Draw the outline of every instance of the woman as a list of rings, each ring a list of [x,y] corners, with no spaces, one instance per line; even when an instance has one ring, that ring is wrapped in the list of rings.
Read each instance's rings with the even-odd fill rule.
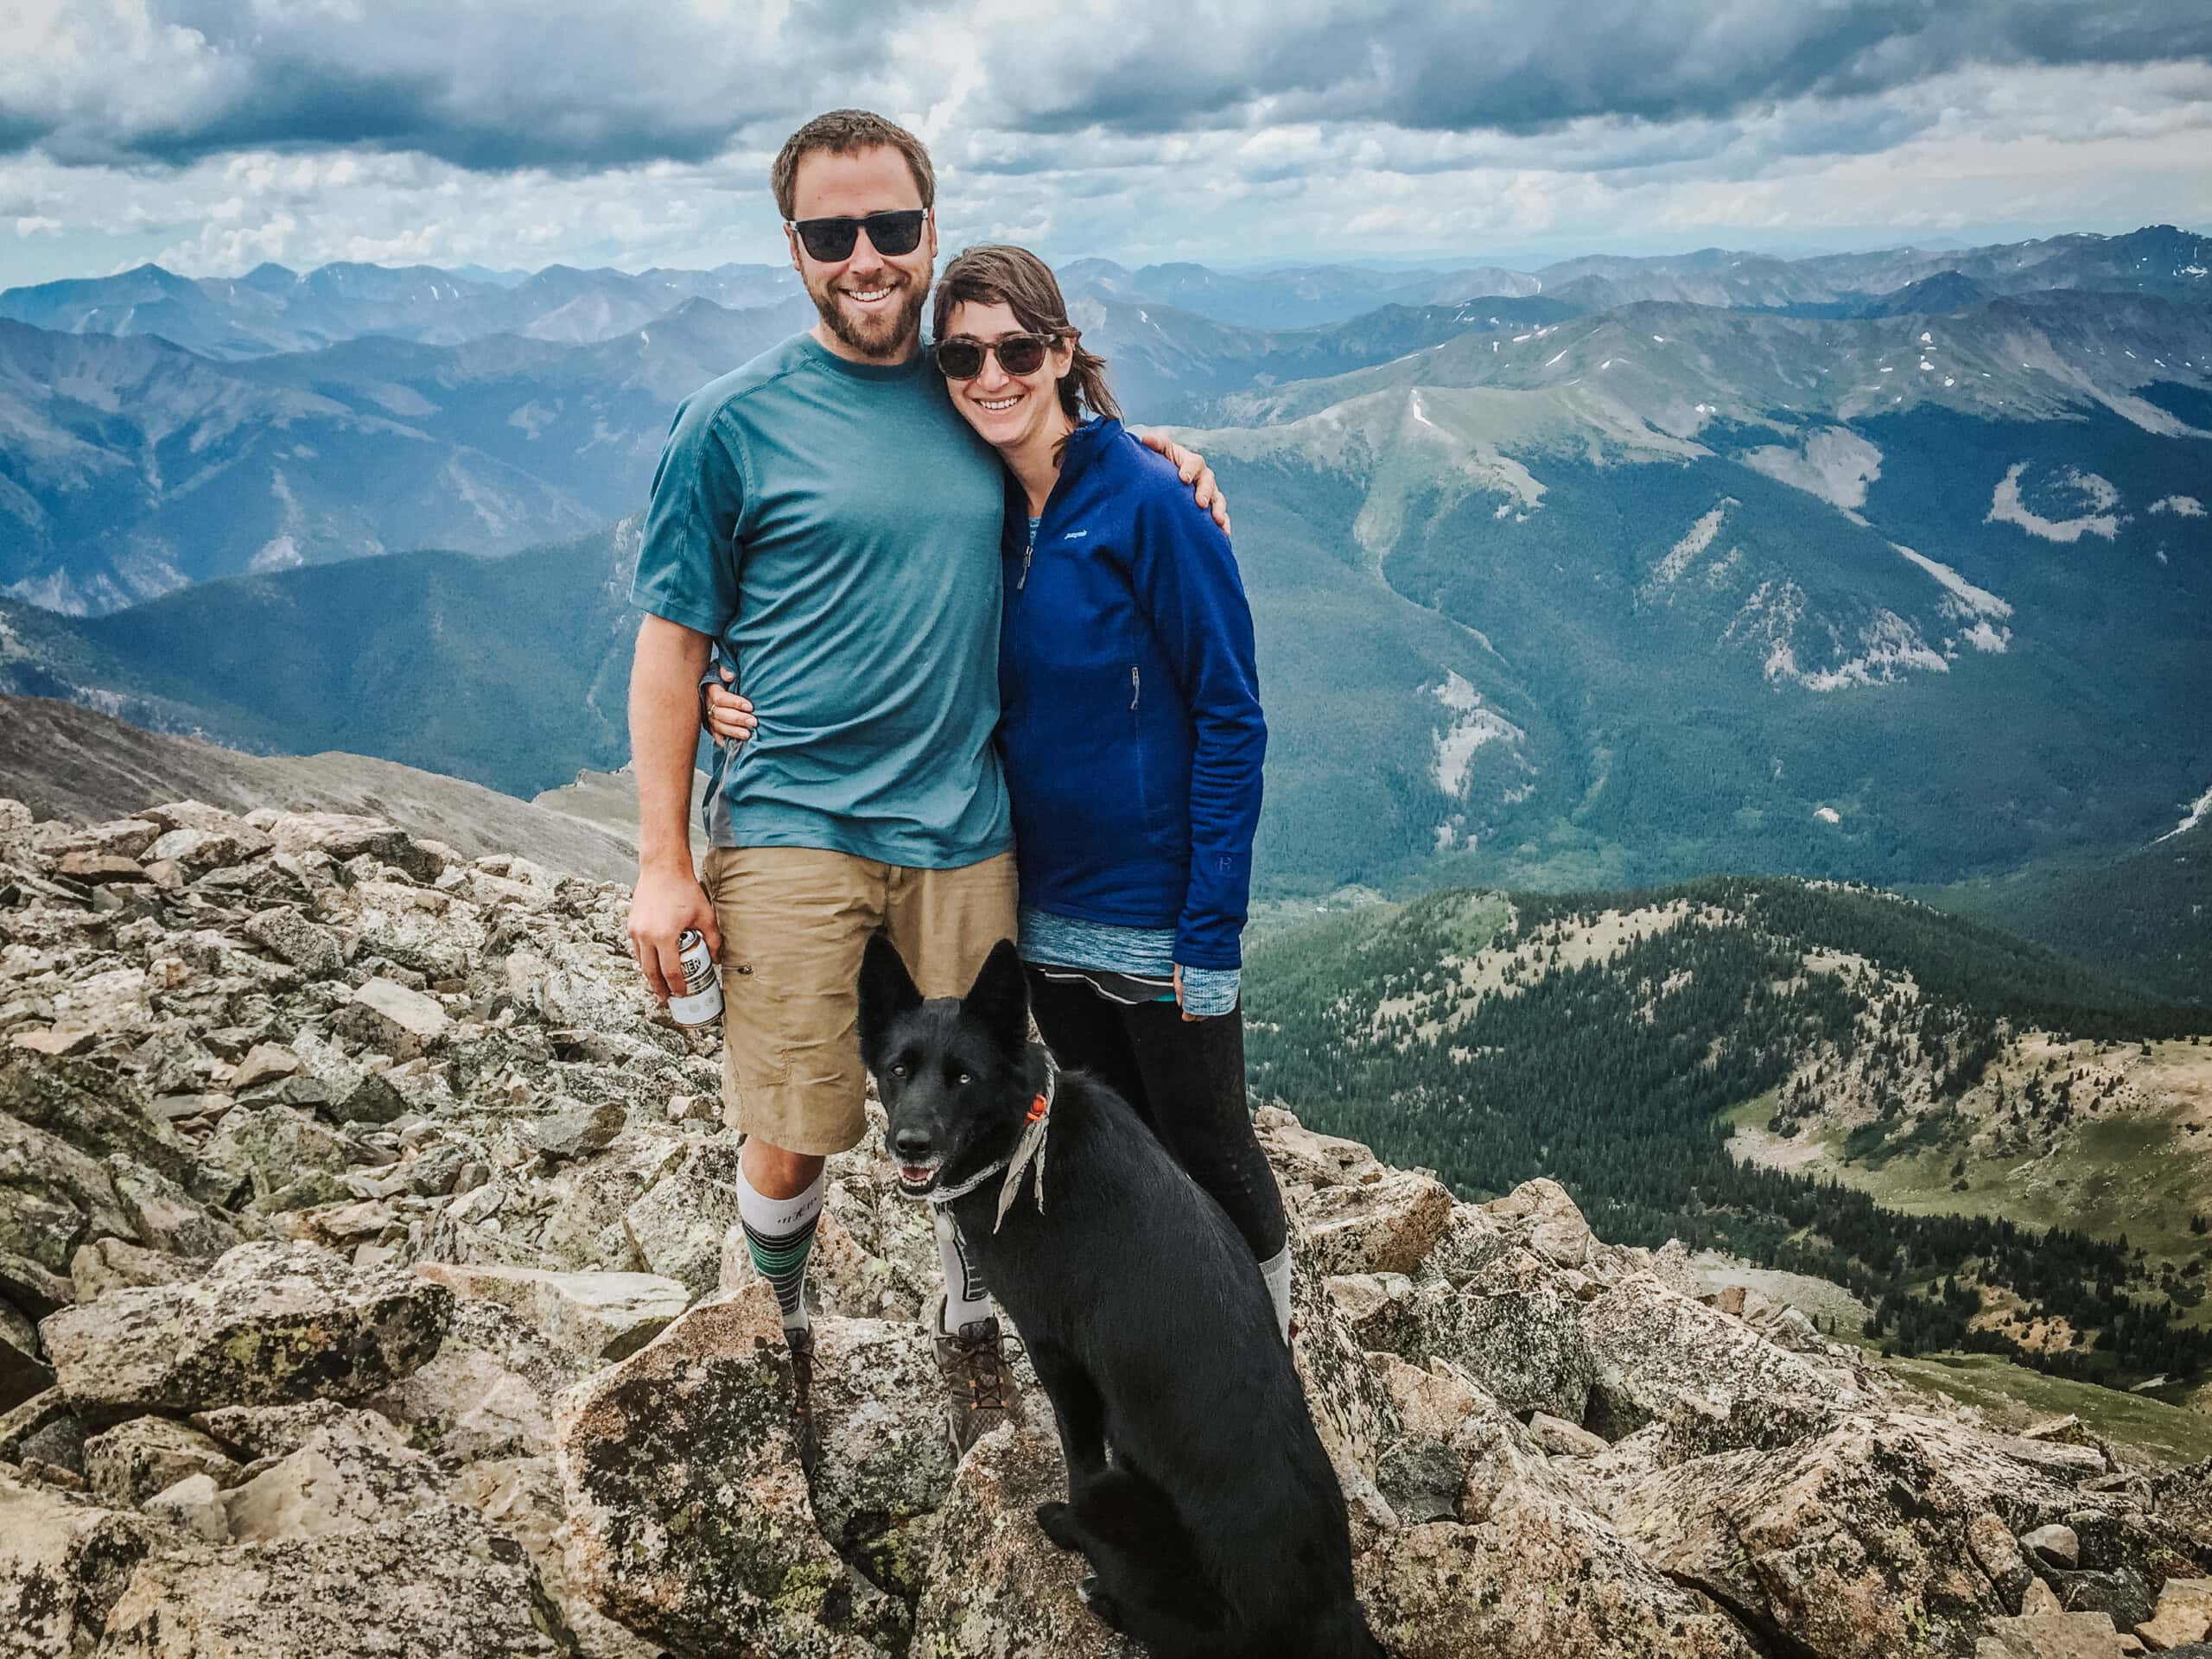
[[[955,406],[1002,458],[1008,472],[1000,743],[1013,811],[1021,891],[1020,944],[1039,1030],[1062,1065],[1096,1073],[1129,1101],[1243,1234],[1266,1280],[1281,1330],[1289,1330],[1290,1266],[1283,1206],[1247,1110],[1238,974],[1266,733],[1257,696],[1251,619],[1228,539],[1165,462],[1123,429],[1098,356],[1084,350],[1051,270],[1027,250],[989,246],[966,250],[944,271],[934,292],[934,351]],[[717,686],[708,692],[709,730],[724,740],[747,735],[747,705]]]

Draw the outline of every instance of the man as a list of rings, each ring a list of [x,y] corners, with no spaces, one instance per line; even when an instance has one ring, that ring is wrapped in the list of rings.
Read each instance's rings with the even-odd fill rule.
[[[771,175],[792,260],[820,314],[817,326],[696,392],[679,410],[656,480],[632,598],[645,612],[633,663],[629,715],[640,808],[640,861],[628,931],[648,984],[663,1001],[682,980],[677,939],[689,927],[704,934],[723,968],[725,1117],[742,1133],[739,1205],[753,1263],[776,1290],[804,1400],[813,1357],[804,1270],[823,1196],[825,1157],[858,1144],[865,1131],[855,982],[868,937],[887,931],[927,996],[963,993],[994,943],[1015,935],[1016,889],[1008,809],[995,749],[1004,488],[1000,461],[956,413],[918,341],[937,246],[933,169],[920,142],[881,116],[842,110],[816,118],[787,141]],[[996,1319],[942,1211],[937,1232],[947,1281],[931,1324],[959,1449],[1007,1417],[1012,1399]],[[686,836],[700,683],[717,640],[758,720],[749,743],[716,760],[707,813],[712,849],[695,880]],[[1198,459],[1162,443],[1208,505],[1218,499]]]

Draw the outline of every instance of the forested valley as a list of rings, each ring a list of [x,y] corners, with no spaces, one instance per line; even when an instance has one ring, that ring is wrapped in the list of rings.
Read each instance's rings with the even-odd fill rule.
[[[1855,1096],[1864,1120],[1849,1135],[1847,1155],[1863,1162],[1973,1133],[1955,1105],[2022,1033],[2058,1033],[2111,1046],[2200,1040],[2212,1012],[2160,1001],[2018,941],[1872,888],[1725,877],[1650,893],[1528,896],[1453,892],[1315,923],[1256,946],[1248,974],[1249,1065],[1255,1098],[1284,1100],[1314,1127],[1368,1141],[1389,1161],[1430,1167],[1465,1196],[1491,1196],[1537,1174],[1560,1179],[1609,1240],[1656,1246],[1672,1237],[1841,1283],[1877,1311],[1864,1333],[1898,1353],[1959,1349],[2000,1353],[2048,1371],[2115,1383],[2191,1375],[2212,1362],[2212,1333],[2185,1322],[2202,1294],[2208,1255],[2156,1264],[2124,1236],[2100,1237],[2007,1217],[1900,1213],[1837,1179],[1735,1161],[1723,1113],[1770,1098],[1768,1129],[1786,1136],[1815,1103]],[[2056,1077],[2004,1096],[1986,1130],[2034,1145],[2101,1097]],[[2010,1300],[2072,1339],[2025,1344],[1978,1314]]]

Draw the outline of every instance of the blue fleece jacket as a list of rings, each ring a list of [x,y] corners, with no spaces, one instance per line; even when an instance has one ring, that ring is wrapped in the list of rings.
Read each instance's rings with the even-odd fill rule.
[[[1173,468],[1111,420],[1095,417],[1075,429],[1030,551],[1025,500],[1009,480],[999,739],[1014,817],[1022,903],[1057,915],[1123,926],[1174,928],[1176,962],[1198,969],[1239,968],[1267,733],[1259,702],[1251,617],[1229,541]]]

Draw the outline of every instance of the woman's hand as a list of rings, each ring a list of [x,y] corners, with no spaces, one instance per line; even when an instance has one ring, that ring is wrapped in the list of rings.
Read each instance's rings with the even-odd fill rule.
[[[702,689],[702,723],[709,736],[721,744],[741,744],[750,738],[758,725],[750,701],[728,689],[735,675],[726,664],[719,666],[721,684],[705,684]]]
[[[1241,970],[1186,969],[1179,963],[1173,968],[1173,991],[1185,1023],[1196,1023],[1232,1014],[1238,1006]]]
[[[1173,967],[1173,980],[1175,995],[1179,1007],[1183,1000],[1183,969],[1178,964]],[[1201,1017],[1194,1014],[1184,1008],[1180,1016],[1185,1023],[1197,1023]]]
[[[1199,454],[1189,450],[1162,434],[1140,433],[1140,441],[1175,464],[1182,482],[1192,487],[1197,505],[1209,511],[1224,534],[1230,533],[1230,521],[1224,495],[1219,489],[1211,468]]]

